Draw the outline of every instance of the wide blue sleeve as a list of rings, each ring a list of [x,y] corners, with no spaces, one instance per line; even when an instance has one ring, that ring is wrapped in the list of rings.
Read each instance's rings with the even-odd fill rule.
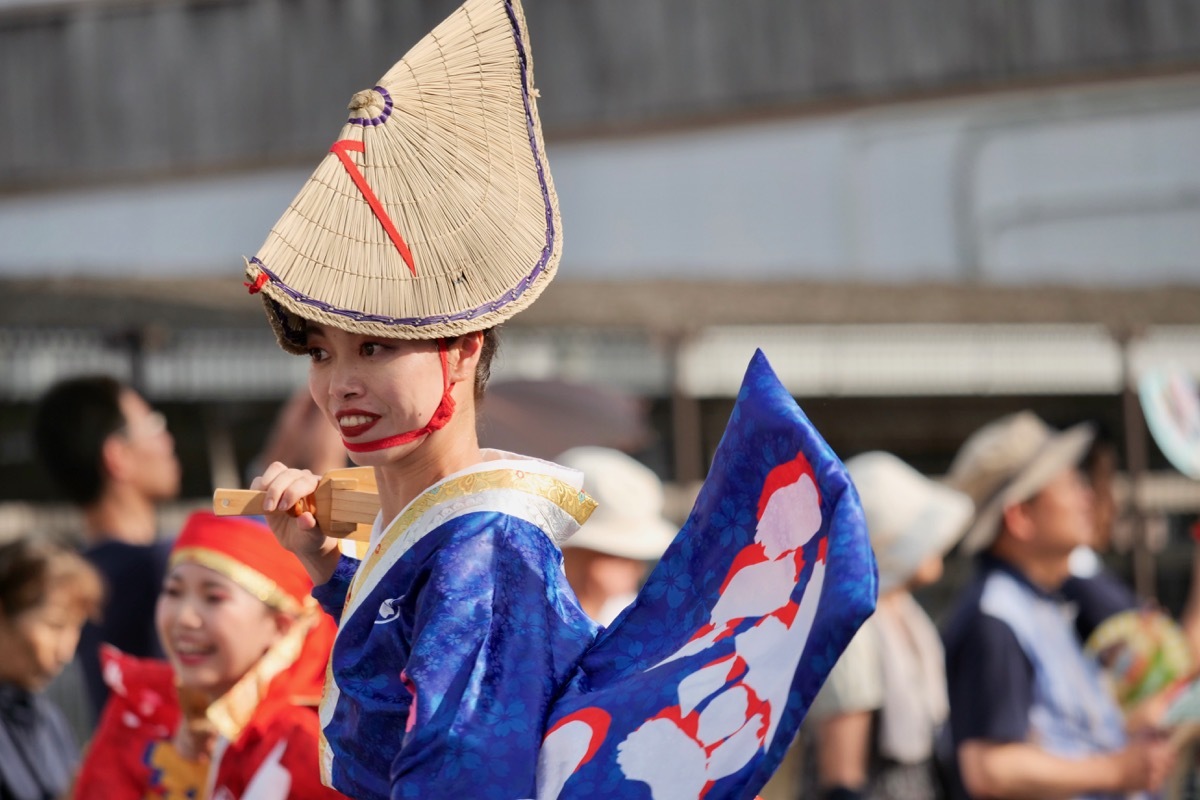
[[[591,641],[595,629],[578,608],[563,579],[558,550],[535,526],[502,514],[486,514],[486,525],[454,536],[436,551],[419,581],[412,649],[402,677],[413,697],[403,742],[391,768],[392,797],[450,797],[525,798],[534,796],[537,757],[551,698]]]
[[[348,592],[360,562],[352,557],[342,554],[332,576],[326,583],[313,587],[311,594],[328,614],[336,621],[340,623]]]

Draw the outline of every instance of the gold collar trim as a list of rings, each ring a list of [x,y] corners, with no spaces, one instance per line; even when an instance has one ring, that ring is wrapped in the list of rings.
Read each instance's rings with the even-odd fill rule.
[[[382,554],[391,548],[417,520],[437,505],[472,495],[495,490],[509,490],[522,492],[546,500],[563,510],[580,526],[588,519],[597,506],[597,502],[580,489],[550,475],[510,468],[468,473],[448,480],[429,489],[413,501],[388,528],[378,544],[367,556],[357,571],[347,602],[363,584]]]

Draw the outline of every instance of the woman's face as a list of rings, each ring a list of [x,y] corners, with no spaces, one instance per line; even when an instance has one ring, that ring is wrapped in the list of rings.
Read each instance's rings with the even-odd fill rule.
[[[61,587],[50,590],[39,605],[25,610],[11,618],[0,618],[0,650],[4,655],[0,662],[0,679],[32,691],[41,691],[56,677],[73,657],[85,619],[72,592],[68,588]]]
[[[439,406],[444,390],[444,378],[436,340],[403,340],[350,333],[332,327],[309,324],[307,343],[311,360],[309,382],[312,396],[347,444],[364,445],[424,427]],[[403,456],[419,445],[418,441],[377,451],[351,452],[351,458],[357,465],[374,466]]]
[[[228,691],[261,657],[283,633],[283,618],[236,583],[215,571],[197,564],[183,563],[174,567],[166,578],[156,609],[156,622],[159,636],[178,679],[185,686],[216,698]]]

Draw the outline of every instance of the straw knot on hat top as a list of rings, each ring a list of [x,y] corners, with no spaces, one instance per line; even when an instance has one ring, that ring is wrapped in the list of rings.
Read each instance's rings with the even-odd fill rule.
[[[544,151],[525,18],[518,0],[469,0],[418,43],[371,88],[356,93],[349,103],[349,115],[330,151],[279,220],[246,270],[250,292],[260,292],[282,347],[294,353],[304,351],[306,320],[361,334],[410,339],[430,339],[454,336],[498,325],[532,303],[554,275],[561,252],[562,233],[558,205]]]

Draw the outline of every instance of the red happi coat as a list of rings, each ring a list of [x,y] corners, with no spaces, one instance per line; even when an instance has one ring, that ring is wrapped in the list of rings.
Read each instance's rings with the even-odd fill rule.
[[[332,621],[320,614],[307,635],[281,641],[227,694],[199,712],[218,732],[211,759],[188,761],[177,752],[171,739],[184,717],[171,666],[166,662],[129,656],[107,646],[102,652],[105,678],[111,694],[81,767],[73,797],[77,800],[341,800],[345,797],[320,783],[318,763],[319,720],[317,711],[333,629]]]

